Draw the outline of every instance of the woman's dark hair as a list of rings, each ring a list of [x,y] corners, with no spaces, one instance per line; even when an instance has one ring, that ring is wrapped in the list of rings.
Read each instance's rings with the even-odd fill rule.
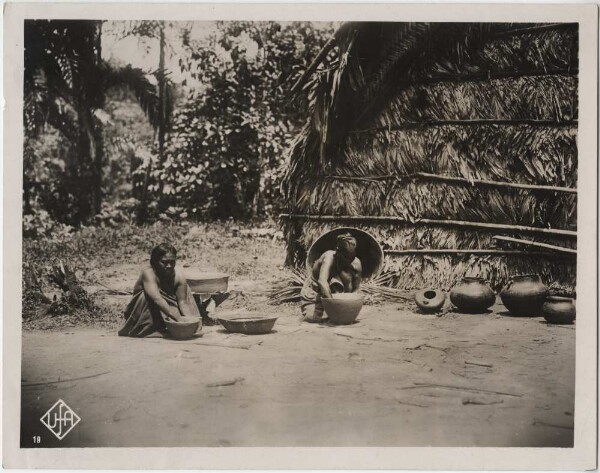
[[[345,233],[337,236],[336,241],[336,250],[350,256],[354,256],[356,254],[357,242],[356,238],[349,233]]]
[[[175,256],[177,256],[177,252],[173,245],[167,243],[163,243],[153,248],[150,258],[150,264],[154,269],[159,259],[168,253],[172,253]]]

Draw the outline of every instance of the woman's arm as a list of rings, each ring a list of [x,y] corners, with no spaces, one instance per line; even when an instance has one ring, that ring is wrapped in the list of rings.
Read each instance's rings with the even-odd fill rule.
[[[318,283],[322,297],[327,298],[332,298],[329,282],[329,278],[333,264],[333,252],[327,252],[324,256],[321,266],[319,276]]]
[[[193,318],[193,314],[189,307],[189,302],[187,297],[188,293],[187,280],[181,274],[176,274],[175,280],[176,290],[176,296],[179,309],[180,313],[185,317]]]
[[[143,272],[142,278],[143,280],[143,286],[145,294],[154,302],[163,314],[170,318],[176,320],[180,319],[179,311],[168,304],[162,296],[156,280],[156,276],[152,269],[148,269]]]
[[[352,264],[353,268],[353,282],[352,286],[353,288],[352,292],[358,292],[362,279],[362,264],[361,262],[357,257]]]

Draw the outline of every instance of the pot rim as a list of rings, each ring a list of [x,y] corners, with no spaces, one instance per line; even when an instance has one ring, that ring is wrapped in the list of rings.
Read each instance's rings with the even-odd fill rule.
[[[189,281],[209,281],[222,280],[229,279],[230,275],[226,273],[213,271],[205,271],[189,270],[184,269],[184,274],[185,278]]]
[[[323,302],[326,304],[331,304],[346,305],[350,304],[359,303],[364,304],[364,299],[363,297],[359,298],[341,299],[339,298],[335,298],[331,297],[333,298],[321,298],[321,302]]]
[[[425,297],[426,297],[425,294],[429,292],[433,292],[434,293],[434,297],[432,299],[441,295],[443,291],[442,291],[438,289],[423,289],[417,293],[417,295],[421,295]]]
[[[466,276],[468,277],[463,277],[461,280],[464,282],[481,282],[485,283],[486,281],[484,278],[480,277]]]
[[[566,297],[562,296],[549,296],[546,298],[546,302],[573,302],[573,298]]]
[[[222,316],[217,318],[219,321],[223,320],[227,322],[238,323],[253,323],[264,322],[268,321],[277,320],[279,316],[250,317],[246,316],[232,317]]]
[[[195,324],[196,323],[200,323],[201,319],[200,317],[189,320],[177,321],[173,320],[169,319],[170,320],[165,320],[165,324],[169,324],[174,326],[183,327]]]
[[[512,277],[512,280],[532,278],[536,279],[541,280],[539,274],[532,273],[530,274],[522,274],[516,275]]]

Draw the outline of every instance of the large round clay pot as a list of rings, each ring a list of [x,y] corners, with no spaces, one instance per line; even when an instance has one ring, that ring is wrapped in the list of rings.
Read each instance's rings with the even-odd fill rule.
[[[438,289],[428,288],[415,292],[414,299],[416,304],[422,312],[429,313],[433,313],[439,311],[443,306],[446,299],[446,295],[445,292]]]
[[[495,303],[495,294],[482,278],[468,277],[464,277],[450,292],[450,301],[458,308],[460,312],[469,313],[483,313]]]
[[[576,317],[576,309],[573,301],[571,298],[555,296],[549,296],[546,300],[542,307],[543,316],[549,323],[556,324],[572,324]]]
[[[331,322],[337,325],[348,325],[354,323],[362,308],[364,301],[362,295],[355,293],[343,293],[339,294],[333,294],[331,298],[322,298],[321,301],[325,311]]]
[[[514,315],[529,316],[537,316],[541,315],[541,308],[545,301],[548,294],[548,289],[537,274],[530,274],[528,275],[522,275],[514,276],[510,282],[506,285],[500,293],[501,300],[508,310]]]

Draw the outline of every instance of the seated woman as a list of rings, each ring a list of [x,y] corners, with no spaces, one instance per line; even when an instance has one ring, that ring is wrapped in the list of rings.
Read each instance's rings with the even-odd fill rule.
[[[341,292],[350,293],[359,291],[362,275],[362,265],[360,260],[356,257],[357,241],[349,232],[337,236],[336,249],[325,251],[313,265],[311,277],[308,278],[301,292],[302,299],[301,308],[304,320],[308,322],[320,322],[323,317],[323,306],[320,298],[332,298],[332,293]]]
[[[166,328],[164,320],[169,318],[179,322],[183,318],[200,319],[200,314],[184,275],[175,269],[176,261],[176,250],[171,244],[162,244],[157,246],[152,250],[150,260],[150,267],[143,270],[136,283],[133,290],[134,296],[125,311],[125,323],[118,333],[120,336],[143,337]]]

